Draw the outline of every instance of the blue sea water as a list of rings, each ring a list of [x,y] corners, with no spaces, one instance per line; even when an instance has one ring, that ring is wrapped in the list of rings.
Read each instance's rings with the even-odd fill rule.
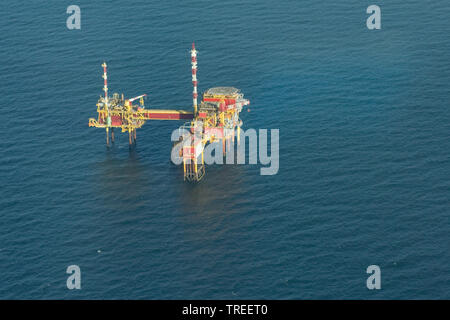
[[[3,1],[0,6],[0,137],[0,299],[441,299],[450,299],[450,199],[450,109],[450,5],[448,1],[312,1],[104,1],[75,0],[71,1]],[[138,132],[137,148],[129,150],[127,135],[117,135],[116,145],[107,149],[103,130],[88,127],[88,117],[95,117],[97,97],[102,94],[101,63],[107,60],[110,92],[124,92],[127,97],[148,93],[151,108],[190,108],[191,94],[189,48],[194,40],[199,51],[199,90],[225,85],[239,87],[251,102],[250,111],[242,114],[244,128],[280,129],[280,169],[276,176],[260,176],[261,165],[208,166],[204,180],[195,186],[182,181],[182,169],[170,163],[171,133],[181,122],[148,122]],[[382,30],[369,31],[366,26],[366,8],[373,3],[381,6]],[[81,266],[82,290],[66,289],[66,267],[73,264]],[[373,264],[381,266],[382,290],[368,290],[366,268]],[[72,3],[81,7],[81,30],[66,29],[67,8]]]

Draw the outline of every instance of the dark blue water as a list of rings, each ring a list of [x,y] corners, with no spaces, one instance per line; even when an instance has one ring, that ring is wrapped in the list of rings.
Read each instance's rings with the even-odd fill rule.
[[[450,298],[450,213],[450,137],[450,6],[448,1],[246,1],[75,1],[3,1],[0,12],[0,134],[0,299],[46,298],[231,299]],[[280,170],[275,176],[260,176],[261,165],[208,166],[206,178],[196,186],[182,182],[182,168],[170,164],[171,133],[181,122],[148,122],[138,133],[138,146],[130,152],[127,135],[118,135],[114,148],[106,148],[104,130],[88,128],[88,117],[95,117],[97,97],[102,94],[101,62],[108,61],[110,92],[124,92],[128,98],[146,92],[150,98],[147,105],[156,108],[179,108],[191,106],[189,47],[194,40],[199,51],[199,90],[222,85],[238,86],[251,101],[251,112],[243,114],[244,128],[280,129]],[[382,30],[370,31],[366,28],[366,8],[375,3],[382,9]],[[82,290],[66,289],[66,267],[73,264],[81,266]],[[366,289],[366,267],[373,264],[381,267],[382,290]],[[66,29],[66,8],[73,3],[81,6],[81,30]]]

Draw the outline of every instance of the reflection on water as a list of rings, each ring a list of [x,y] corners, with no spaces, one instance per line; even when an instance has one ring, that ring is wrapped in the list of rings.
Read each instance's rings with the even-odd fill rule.
[[[118,148],[113,147],[106,150],[104,160],[96,164],[96,169],[98,173],[97,178],[94,184],[97,193],[102,200],[107,209],[120,211],[123,210],[129,211],[137,208],[143,204],[143,194],[149,191],[149,181],[144,177],[152,169],[142,163],[138,150],[135,148],[130,148],[127,158],[123,158],[124,152]]]
[[[151,156],[145,148],[138,146],[125,151],[125,147],[113,146],[106,149],[102,160],[94,166],[95,175],[91,185],[94,192],[102,204],[102,210],[111,224],[119,223],[125,219],[135,220],[148,225],[148,232],[155,226],[165,221],[169,226],[183,225],[184,235],[194,241],[212,241],[223,236],[239,225],[239,218],[230,218],[236,214],[248,212],[248,199],[246,195],[249,191],[248,186],[249,174],[248,165],[211,165],[206,167],[207,175],[198,183],[190,183],[183,181],[182,167],[174,165],[168,157],[167,162],[161,163]],[[109,231],[118,235],[125,230],[118,230],[114,228]],[[158,201],[164,197],[165,201]],[[260,170],[250,173],[254,174]]]
[[[181,219],[182,223],[186,226],[185,230],[189,239],[196,241],[203,241],[214,240],[220,238],[234,227],[233,222],[239,221],[235,219],[230,219],[233,215],[245,212],[246,194],[248,191],[246,180],[247,170],[241,165],[214,165],[206,166],[206,176],[198,183],[187,183],[182,181],[176,184],[179,210],[182,212]]]
[[[245,186],[242,182],[246,172],[242,165],[225,165],[213,164],[206,167],[206,173],[204,178],[198,183],[180,183],[180,204],[186,212],[194,212],[200,214],[214,215],[218,212],[222,212],[227,207],[225,202],[230,201],[236,196],[241,195],[246,192]]]

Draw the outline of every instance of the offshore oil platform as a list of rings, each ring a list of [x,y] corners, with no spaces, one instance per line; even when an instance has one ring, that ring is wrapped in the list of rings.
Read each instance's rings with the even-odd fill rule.
[[[99,98],[97,105],[98,119],[89,118],[89,127],[106,128],[106,142],[109,146],[111,130],[111,142],[114,143],[114,128],[120,129],[123,133],[128,132],[130,146],[136,143],[136,130],[142,127],[147,120],[183,120],[188,121],[179,128],[188,133],[180,136],[179,141],[174,144],[173,148],[179,146],[183,164],[184,180],[196,182],[202,179],[205,174],[204,151],[205,144],[222,141],[224,156],[228,147],[234,147],[234,138],[237,137],[237,143],[239,144],[241,122],[239,115],[245,105],[249,105],[249,100],[245,99],[239,89],[232,87],[217,87],[209,89],[203,94],[203,100],[197,105],[198,94],[197,89],[197,51],[193,42],[191,52],[192,77],[193,91],[193,111],[180,110],[146,109],[144,105],[145,94],[129,99],[125,99],[123,94],[114,93],[111,98],[108,94],[107,77],[107,65],[103,62],[104,95]],[[132,103],[139,100],[139,104]]]

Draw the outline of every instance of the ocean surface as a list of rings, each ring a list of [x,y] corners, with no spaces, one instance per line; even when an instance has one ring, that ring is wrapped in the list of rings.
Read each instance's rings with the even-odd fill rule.
[[[8,1],[0,3],[0,118],[0,299],[446,299],[450,299],[450,3],[446,1],[344,1],[105,1]],[[116,145],[106,148],[104,130],[88,127],[88,119],[96,116],[96,103],[102,92],[102,61],[108,62],[109,93],[118,92],[128,97],[148,93],[147,108],[192,108],[189,48],[194,40],[198,51],[199,91],[216,86],[236,86],[252,104],[241,116],[244,129],[280,129],[279,173],[272,176],[260,176],[261,165],[208,165],[205,178],[198,184],[183,183],[182,168],[170,162],[171,131],[183,123],[174,121],[147,122],[137,133],[137,147],[130,150],[127,135],[116,134]],[[67,8],[72,3],[81,7],[81,30],[66,29]],[[368,30],[366,8],[373,4],[380,5],[382,30]],[[67,290],[67,266],[78,265],[81,269],[81,290]],[[381,269],[381,290],[367,290],[367,266],[378,265]]]

